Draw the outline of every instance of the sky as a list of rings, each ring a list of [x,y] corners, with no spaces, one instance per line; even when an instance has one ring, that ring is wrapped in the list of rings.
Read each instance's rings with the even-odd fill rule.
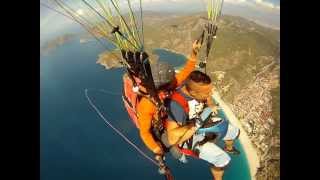
[[[231,15],[240,16],[254,21],[260,24],[277,29],[280,29],[280,0],[224,0],[222,14],[227,14]],[[65,17],[55,12],[40,5],[40,45],[46,41],[64,33],[70,33],[76,30],[80,29],[81,26]],[[143,9],[152,11],[169,12],[195,12],[206,11],[207,0],[142,0]],[[138,0],[130,0],[133,4],[133,9],[138,10]],[[39,2],[45,3],[52,6],[52,4],[48,3],[48,0],[42,0]],[[125,0],[120,0],[120,2],[125,3]],[[122,7],[128,7],[124,4],[123,6],[119,5]],[[70,2],[73,0],[65,0]],[[79,6],[73,6],[76,7],[81,7]]]

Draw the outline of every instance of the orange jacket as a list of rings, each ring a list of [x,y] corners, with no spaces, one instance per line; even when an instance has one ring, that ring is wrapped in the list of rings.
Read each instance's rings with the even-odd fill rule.
[[[157,153],[161,150],[161,146],[156,141],[153,137],[152,132],[152,121],[155,116],[156,116],[157,108],[148,98],[142,97],[137,107],[138,125],[139,123],[140,136],[143,141],[145,144],[152,152]],[[176,74],[175,79],[176,77],[176,87],[180,86],[183,82],[195,68],[196,62],[196,58],[195,56],[191,56],[188,60],[183,68],[180,72]]]

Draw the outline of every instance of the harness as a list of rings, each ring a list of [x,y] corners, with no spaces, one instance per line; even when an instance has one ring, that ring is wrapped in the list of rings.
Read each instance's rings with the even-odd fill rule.
[[[155,140],[156,139],[160,142],[163,149],[167,152],[168,150],[161,140],[161,135],[164,131],[163,124],[163,119],[167,118],[167,112],[165,107],[163,101],[166,96],[161,94],[159,98],[159,94],[155,87],[151,71],[151,69],[147,54],[143,52],[141,53],[135,53],[134,57],[133,53],[127,52],[122,51],[123,58],[127,61],[130,66],[126,68],[127,72],[123,77],[124,86],[123,90],[123,94],[122,98],[126,109],[131,119],[137,128],[139,128],[137,112],[136,109],[141,97],[145,97],[151,101],[155,105],[157,109],[156,116],[152,120],[152,134]],[[162,160],[157,160],[157,164],[159,167],[159,173],[165,175],[167,180],[172,180],[173,178],[169,168],[165,164]],[[143,85],[146,89],[147,92],[141,92],[138,85]]]
[[[136,108],[138,104],[139,99],[138,94],[134,92],[133,88],[135,87],[133,81],[128,77],[128,73],[123,76],[123,92],[122,99],[124,103],[126,109],[130,118],[136,127],[139,128],[138,120],[137,115]]]
[[[200,144],[200,145],[205,143],[218,137],[219,139],[223,138],[226,134],[228,129],[229,122],[225,119],[227,118],[221,118],[222,120],[218,122],[211,122],[211,119],[207,119],[203,127],[199,129],[196,133],[201,134],[205,134],[205,139],[198,143]],[[175,92],[171,95],[170,99],[176,102],[183,108],[184,112],[188,114],[189,110],[189,107],[187,99],[180,93],[179,92]],[[181,153],[185,154],[186,155],[194,157],[198,157],[198,153],[193,150],[192,147],[192,139],[194,138],[190,138],[187,142],[184,142],[187,144],[187,148],[183,148],[184,144],[181,144],[183,145],[179,147]],[[224,117],[223,111],[219,110],[218,112],[218,116],[220,117]]]
[[[199,158],[199,157],[198,153],[192,150],[192,139],[194,138],[190,138],[189,140],[184,143],[180,146],[178,146],[178,150],[181,151],[179,152],[185,155],[194,157],[195,158]],[[170,99],[178,103],[183,109],[185,113],[187,113],[189,112],[189,108],[187,100],[181,94],[176,91],[171,95]],[[184,148],[184,144],[188,145],[187,146],[187,148]]]
[[[137,107],[142,97],[146,98],[152,102],[156,107],[157,110],[152,120],[152,133],[155,139],[158,139],[160,143],[161,141],[161,133],[162,135],[164,129],[163,127],[163,123],[166,118],[167,120],[167,111],[165,107],[163,106],[158,106],[157,102],[150,95],[139,90],[138,85],[139,87],[140,83],[136,83],[136,85],[135,87],[134,83],[131,78],[130,79],[127,73],[123,77],[123,83],[124,81],[122,99],[124,103],[126,109],[130,118],[136,127],[139,129],[139,126],[137,112]],[[158,96],[160,101],[163,102],[169,95],[169,93],[159,93]],[[139,78],[135,78],[136,82],[139,82]],[[165,149],[165,146],[162,147]]]

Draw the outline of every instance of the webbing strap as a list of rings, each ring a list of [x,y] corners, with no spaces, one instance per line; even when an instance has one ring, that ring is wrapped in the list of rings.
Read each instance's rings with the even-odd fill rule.
[[[182,106],[183,110],[187,113],[189,112],[189,108],[187,100],[180,94],[180,93],[176,92],[172,94],[171,99],[175,101],[180,105]]]
[[[199,158],[199,155],[193,151],[189,149],[183,148],[181,148],[179,147],[180,152],[186,155],[191,156],[195,158]]]

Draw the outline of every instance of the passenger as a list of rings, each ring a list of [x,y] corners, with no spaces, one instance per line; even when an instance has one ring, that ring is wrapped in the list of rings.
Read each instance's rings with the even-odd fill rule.
[[[193,71],[187,79],[185,84],[171,96],[171,100],[167,104],[169,117],[166,123],[167,139],[169,146],[178,145],[187,148],[195,152],[198,157],[210,163],[211,167],[210,168],[212,174],[215,180],[222,180],[224,169],[230,162],[230,158],[226,151],[230,153],[239,154],[239,151],[235,149],[233,145],[234,141],[239,135],[240,132],[238,128],[230,124],[224,119],[212,115],[217,113],[217,107],[212,99],[213,87],[210,77],[199,71]],[[210,137],[213,133],[217,134],[225,143],[225,151],[216,145]],[[207,133],[201,132],[201,128],[208,119],[217,123]]]

